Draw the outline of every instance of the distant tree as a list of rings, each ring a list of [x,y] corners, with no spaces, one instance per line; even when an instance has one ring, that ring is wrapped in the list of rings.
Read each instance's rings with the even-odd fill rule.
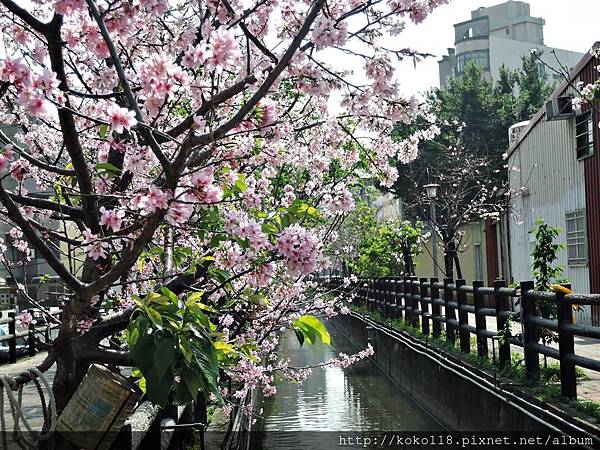
[[[378,218],[378,209],[368,203],[367,198],[357,202],[356,208],[348,214],[339,230],[338,238],[328,247],[328,252],[336,262],[335,267],[343,267],[345,276],[349,271],[363,277],[378,277],[408,275],[414,275],[414,257],[421,251],[422,235],[421,223],[411,224],[410,222],[393,219],[386,220]]]
[[[440,236],[444,245],[446,274],[453,277],[457,248],[461,243],[461,228],[464,224],[477,219],[497,216],[506,206],[506,169],[503,155],[508,147],[508,130],[511,125],[529,118],[544,102],[551,93],[552,87],[548,85],[545,75],[541,74],[534,54],[522,57],[522,68],[514,72],[502,66],[497,80],[492,79],[474,64],[467,64],[461,76],[451,79],[446,87],[429,92],[427,102],[436,115],[423,116],[410,125],[398,124],[393,131],[393,139],[404,140],[422,129],[429,129],[433,122],[441,130],[434,139],[421,141],[419,145],[419,157],[408,164],[397,162],[398,179],[389,191],[401,198],[411,219],[418,219],[429,223]],[[430,183],[440,184],[436,218],[431,218],[423,186]],[[458,264],[456,274],[461,275]]]
[[[516,80],[519,90],[519,95],[517,96],[519,120],[526,120],[536,113],[538,109],[542,106],[551,94],[554,88],[554,83],[549,83],[546,74],[541,72],[541,66],[538,61],[535,53],[522,57],[522,69],[516,73],[517,78]]]

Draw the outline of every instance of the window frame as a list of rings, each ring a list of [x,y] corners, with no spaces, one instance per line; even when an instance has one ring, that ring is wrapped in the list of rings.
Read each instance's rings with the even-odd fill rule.
[[[588,251],[587,224],[586,209],[579,209],[565,213],[565,230],[566,242],[567,264],[568,267],[584,267],[588,265],[589,256]],[[576,256],[571,257],[571,249],[575,250]],[[576,224],[574,229],[570,229],[570,224],[572,223]],[[583,224],[581,228],[577,227],[579,223]]]
[[[465,68],[469,62],[474,62],[476,66],[480,68],[485,71],[490,71],[490,62],[489,49],[481,49],[479,50],[474,50],[465,52],[457,55],[456,58],[456,74],[459,75],[463,73]],[[479,64],[479,62],[483,62],[485,64]]]
[[[594,139],[594,132],[593,119],[591,110],[575,115],[575,140],[576,144],[575,147],[577,160],[582,160],[595,154]],[[585,126],[585,131],[579,128]]]

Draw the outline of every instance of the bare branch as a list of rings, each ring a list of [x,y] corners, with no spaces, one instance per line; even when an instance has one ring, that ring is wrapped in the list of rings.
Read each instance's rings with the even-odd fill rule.
[[[41,33],[45,33],[49,25],[42,22],[36,18],[26,10],[18,5],[12,0],[0,0],[0,1],[7,9],[18,17],[22,20],[28,25],[35,30]]]
[[[48,263],[67,285],[75,292],[79,291],[83,285],[62,263],[56,255],[37,234],[27,219],[24,218],[20,210],[2,184],[0,182],[0,201],[6,209],[10,218],[17,224],[27,239],[38,251]]]

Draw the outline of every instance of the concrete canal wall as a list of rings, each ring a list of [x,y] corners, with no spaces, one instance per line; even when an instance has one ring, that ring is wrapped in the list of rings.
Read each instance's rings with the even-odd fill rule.
[[[444,426],[450,430],[463,431],[502,431],[535,432],[552,430],[549,426],[536,418],[533,414],[511,400],[510,395],[505,396],[494,387],[480,384],[467,376],[451,364],[442,356],[430,350],[427,346],[384,328],[367,330],[367,323],[358,316],[347,315],[337,317],[330,322],[359,349],[364,348],[370,340],[375,349],[374,360],[381,370],[401,389],[431,414]]]

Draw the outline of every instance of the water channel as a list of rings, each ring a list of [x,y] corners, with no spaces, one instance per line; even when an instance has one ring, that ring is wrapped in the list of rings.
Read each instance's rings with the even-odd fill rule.
[[[434,431],[443,429],[431,416],[404,394],[369,360],[364,360],[345,369],[331,366],[315,369],[312,374],[303,384],[297,385],[282,383],[278,385],[278,394],[265,402],[263,448],[267,450],[339,448],[340,437],[361,435],[357,432],[402,431]],[[282,337],[280,345],[281,355],[291,358],[293,366],[308,366],[331,360],[339,352],[351,354],[358,350],[333,325],[327,324],[332,337],[332,348],[322,344],[300,346],[293,332],[286,332]]]

